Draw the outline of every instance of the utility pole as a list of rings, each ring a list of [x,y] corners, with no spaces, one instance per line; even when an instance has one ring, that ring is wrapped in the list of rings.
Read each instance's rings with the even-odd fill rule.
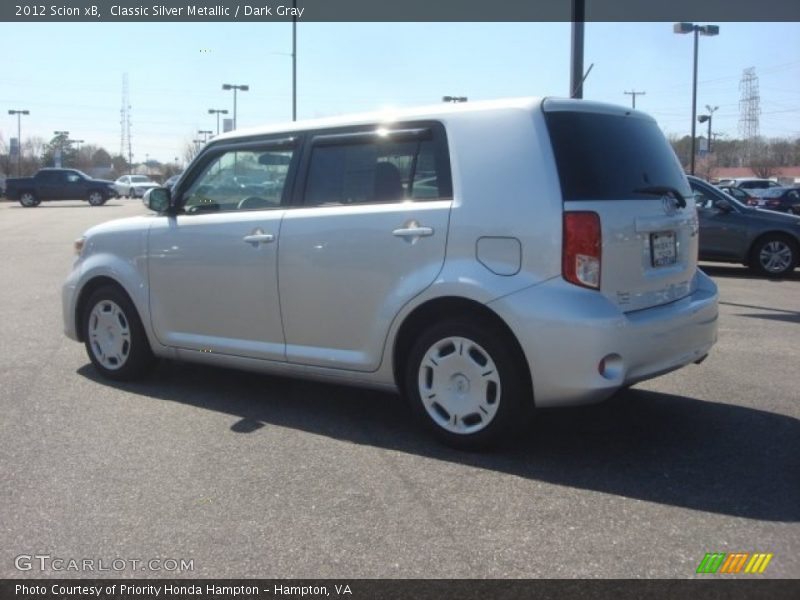
[[[632,97],[632,108],[636,110],[636,96],[639,95],[646,95],[646,91],[625,91],[624,94],[627,95],[631,95]]]

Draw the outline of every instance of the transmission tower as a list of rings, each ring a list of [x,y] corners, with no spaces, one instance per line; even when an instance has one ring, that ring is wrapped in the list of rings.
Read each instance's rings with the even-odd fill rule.
[[[120,156],[128,156],[129,165],[132,169],[132,158],[131,127],[131,109],[129,97],[128,73],[123,73],[122,96],[121,121],[120,119],[121,127]]]
[[[740,100],[739,104],[740,116],[738,128],[740,136],[745,144],[745,159],[749,160],[752,150],[760,135],[759,119],[760,115],[760,101],[758,77],[753,66],[743,70],[742,76],[739,87],[740,91]]]

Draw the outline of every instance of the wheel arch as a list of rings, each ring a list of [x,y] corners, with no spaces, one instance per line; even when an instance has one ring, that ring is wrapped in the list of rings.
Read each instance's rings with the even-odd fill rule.
[[[517,337],[505,321],[495,312],[480,302],[457,296],[445,296],[429,300],[417,307],[405,317],[395,336],[392,351],[392,366],[395,383],[401,394],[405,394],[404,375],[408,356],[418,334],[431,324],[448,317],[467,316],[486,323],[490,326],[498,328],[511,344],[513,352],[526,379],[525,383],[533,398],[533,385],[531,372],[525,354]]]

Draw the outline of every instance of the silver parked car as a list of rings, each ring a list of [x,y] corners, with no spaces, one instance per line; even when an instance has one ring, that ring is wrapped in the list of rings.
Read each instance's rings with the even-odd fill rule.
[[[121,196],[127,196],[131,198],[138,197],[143,197],[145,193],[149,190],[159,186],[157,182],[151,180],[148,176],[142,175],[126,175],[117,179],[114,183],[117,193]]]
[[[218,136],[204,148],[175,187],[150,190],[143,201],[155,214],[112,222],[92,228],[76,244],[79,256],[62,292],[66,335],[84,343],[93,365],[109,379],[131,379],[145,374],[157,356],[401,391],[422,421],[443,441],[459,447],[481,447],[508,436],[525,423],[534,406],[561,406],[601,401],[624,387],[703,360],[717,339],[717,288],[697,267],[698,223],[692,192],[677,160],[654,120],[631,109],[583,101],[525,98],[303,122]]]

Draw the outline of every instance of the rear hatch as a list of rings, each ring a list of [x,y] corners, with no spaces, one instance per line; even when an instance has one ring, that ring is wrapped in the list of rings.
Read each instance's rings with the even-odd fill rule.
[[[543,108],[558,170],[565,210],[565,247],[570,213],[577,212],[599,220],[599,291],[626,312],[643,309],[672,302],[690,294],[697,261],[698,243],[698,222],[691,189],[676,156],[655,121],[645,114],[620,107],[582,101],[549,99],[544,101]],[[590,230],[581,225],[570,230],[572,240]],[[565,256],[565,270],[575,255]]]

